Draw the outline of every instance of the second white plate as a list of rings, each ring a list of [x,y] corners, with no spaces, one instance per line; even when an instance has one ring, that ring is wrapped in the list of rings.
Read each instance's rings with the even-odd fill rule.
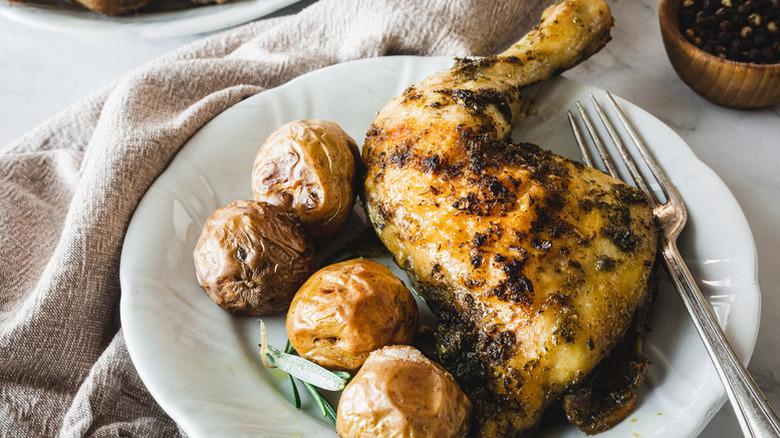
[[[158,0],[136,13],[123,16],[113,17],[104,16],[86,9],[70,0],[30,0],[18,1],[0,0],[0,14],[12,20],[28,25],[54,31],[90,35],[137,37],[169,37],[209,32],[227,28],[248,22],[269,14],[298,1],[299,0],[233,0],[223,4],[197,5],[186,0]]]
[[[351,62],[319,70],[239,103],[214,119],[191,139],[147,193],[135,213],[125,238],[120,271],[122,289],[121,318],[128,349],[143,381],[166,412],[192,437],[222,436],[336,437],[334,430],[317,415],[310,402],[302,412],[290,405],[286,377],[279,371],[262,369],[257,352],[259,333],[257,319],[233,317],[211,302],[196,282],[191,254],[206,218],[219,207],[237,199],[251,199],[250,174],[254,156],[266,136],[278,126],[293,119],[320,118],[338,122],[360,144],[375,114],[393,97],[415,81],[452,64],[451,58],[387,57]],[[750,230],[737,202],[719,178],[694,156],[686,144],[666,125],[636,106],[621,100],[685,199],[690,212],[689,223],[680,242],[681,251],[720,318],[736,350],[744,360],[750,357],[757,336],[760,301],[756,278],[755,248]],[[695,437],[724,402],[724,390],[697,334],[671,284],[662,280],[649,322],[651,329],[646,342],[646,355],[653,361],[636,410],[629,418],[602,436]],[[536,113],[513,133],[514,139],[535,142],[567,157],[578,158],[564,113],[576,100],[587,101],[587,94],[601,91],[560,77],[547,85],[538,102]],[[285,344],[284,314],[264,319],[269,327],[269,343],[281,347]],[[547,437],[582,437],[574,426],[561,425],[540,435]],[[349,230],[357,229],[364,220],[357,209]],[[389,260],[382,261],[403,276]]]

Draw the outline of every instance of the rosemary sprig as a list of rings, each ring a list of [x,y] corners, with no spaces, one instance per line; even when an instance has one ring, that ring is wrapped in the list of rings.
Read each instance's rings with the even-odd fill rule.
[[[287,374],[288,379],[291,385],[294,399],[293,401],[296,408],[299,409],[301,408],[301,401],[297,386],[291,374]],[[284,353],[291,354],[295,351],[291,343],[288,338],[286,344]]]
[[[301,401],[297,386],[295,383],[294,379],[291,374],[287,374],[288,379],[291,385],[293,394],[293,403],[297,409],[301,409]]]
[[[321,268],[335,263],[344,261],[355,258],[372,258],[390,255],[390,253],[378,237],[373,228],[369,226],[360,231],[358,235],[343,246],[339,248],[332,253],[320,264],[319,268]]]
[[[351,249],[347,247],[342,247],[335,251],[331,254],[321,263],[320,268],[339,262],[358,257],[358,255]]]
[[[302,382],[313,398],[317,404],[323,416],[327,418],[335,425],[336,423],[336,412],[333,407],[317,390],[313,385],[307,382],[303,381]]]
[[[299,356],[294,355],[295,350],[288,340],[283,352],[267,344],[265,326],[261,319],[261,348],[260,352],[263,364],[269,368],[278,368],[286,373],[293,389],[294,404],[298,409],[302,408],[300,397],[294,378],[301,382],[315,401],[323,416],[327,418],[335,425],[336,421],[336,412],[332,405],[320,394],[316,387],[332,391],[339,391],[343,389],[350,376],[347,372],[332,372]]]
[[[290,354],[284,353],[269,345],[266,354],[267,362],[266,366],[270,368],[278,368],[303,382],[309,383],[317,387],[331,391],[339,391],[343,389],[346,384],[346,379],[329,371],[328,370],[301,357]]]
[[[284,352],[288,354],[293,354],[295,351],[289,339],[288,339],[286,343],[286,344]]]

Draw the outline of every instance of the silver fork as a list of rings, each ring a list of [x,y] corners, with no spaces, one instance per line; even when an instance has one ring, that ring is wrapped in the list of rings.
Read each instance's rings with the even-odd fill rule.
[[[732,348],[679,252],[676,241],[687,220],[687,211],[680,195],[668,177],[612,95],[606,90],[606,98],[659,185],[666,199],[663,203],[650,188],[634,160],[598,101],[591,95],[593,105],[627,169],[637,186],[645,192],[653,203],[654,215],[662,230],[660,244],[663,263],[698,331],[722,381],[736,414],[745,437],[780,437],[780,420]],[[595,129],[591,119],[580,102],[576,102],[578,112],[608,173],[620,179],[618,169]],[[584,160],[588,166],[595,167],[585,139],[571,111],[568,111],[568,118]]]

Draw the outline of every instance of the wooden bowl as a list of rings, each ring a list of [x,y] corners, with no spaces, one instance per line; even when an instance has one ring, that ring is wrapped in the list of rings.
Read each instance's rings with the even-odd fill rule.
[[[701,50],[685,39],[680,30],[679,17],[682,0],[659,0],[659,19],[662,37],[668,58],[679,77],[692,89],[707,100],[724,107],[739,109],[756,109],[770,106],[780,103],[780,64],[761,64],[738,62],[720,58]]]

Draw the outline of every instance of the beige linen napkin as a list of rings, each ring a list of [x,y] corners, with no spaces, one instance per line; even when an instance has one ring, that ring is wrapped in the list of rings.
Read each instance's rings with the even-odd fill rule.
[[[511,42],[537,21],[544,2],[537,0],[323,0],[294,15],[252,23],[203,39],[127,74],[124,78],[90,95],[18,141],[0,154],[0,435],[12,437],[63,436],[179,436],[182,432],[155,402],[136,373],[123,340],[118,309],[120,294],[118,271],[124,234],[138,201],[182,145],[211,118],[242,99],[281,84],[308,71],[352,59],[397,54],[438,55],[486,55]]]

